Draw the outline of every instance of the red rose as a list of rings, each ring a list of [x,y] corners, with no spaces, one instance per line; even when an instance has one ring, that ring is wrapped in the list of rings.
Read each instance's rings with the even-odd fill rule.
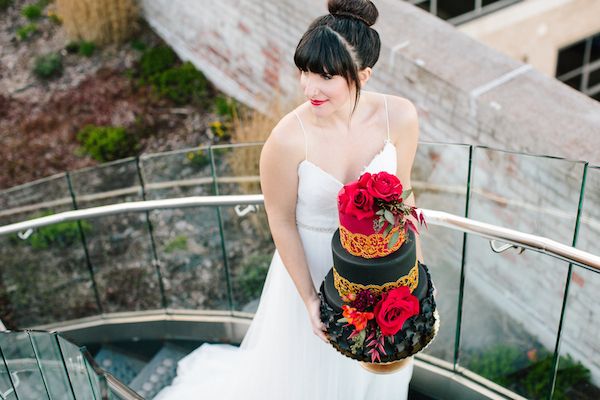
[[[344,212],[347,208],[351,198],[347,190],[348,185],[344,186],[338,193],[338,209]]]
[[[374,204],[374,198],[371,196],[366,188],[361,188],[358,183],[358,182],[345,186],[345,196],[349,196],[345,201],[347,206],[342,210],[350,215],[354,216],[360,220],[366,218],[372,217],[375,215]]]
[[[371,196],[386,201],[390,201],[401,197],[403,189],[401,182],[396,176],[383,171],[371,176],[371,178],[367,184],[367,188]]]
[[[419,313],[419,302],[418,298],[410,293],[410,289],[406,286],[401,286],[384,293],[381,300],[377,304],[374,309],[376,321],[380,328],[381,332],[384,336],[390,336],[394,335],[400,330],[407,319]]]
[[[368,183],[372,178],[373,175],[371,173],[367,172],[364,172],[359,178],[358,182],[358,186],[362,188],[367,188]]]

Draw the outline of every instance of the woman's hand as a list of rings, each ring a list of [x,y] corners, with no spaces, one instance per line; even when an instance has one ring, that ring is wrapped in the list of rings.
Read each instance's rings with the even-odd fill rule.
[[[329,344],[329,340],[326,334],[325,330],[325,326],[320,318],[320,300],[318,296],[313,296],[306,304],[308,314],[312,328],[313,332],[314,333],[325,342]]]

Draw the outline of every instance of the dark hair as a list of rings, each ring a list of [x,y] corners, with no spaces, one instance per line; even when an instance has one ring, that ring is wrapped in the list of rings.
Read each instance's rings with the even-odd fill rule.
[[[313,21],[298,43],[294,56],[294,62],[301,71],[307,71],[322,74],[340,75],[345,78],[349,85],[353,83],[356,88],[355,102],[353,112],[358,102],[360,95],[360,84],[358,76],[358,71],[368,67],[373,67],[379,58],[381,44],[379,34],[371,27],[376,21],[379,14],[374,4],[368,0],[328,0],[328,7],[330,14],[319,17]]]

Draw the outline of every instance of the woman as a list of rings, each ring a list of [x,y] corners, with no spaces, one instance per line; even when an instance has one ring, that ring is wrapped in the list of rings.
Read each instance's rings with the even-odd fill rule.
[[[285,116],[273,130],[262,150],[260,162],[261,185],[271,232],[277,249],[272,260],[257,312],[240,348],[226,345],[203,345],[178,363],[178,376],[170,387],[161,392],[157,399],[232,399],[241,396],[245,399],[406,399],[413,367],[412,363],[395,374],[375,375],[363,369],[358,362],[340,355],[329,345],[319,317],[318,287],[332,265],[331,238],[338,225],[337,194],[344,184],[356,179],[363,171],[376,172],[383,170],[397,174],[406,189],[410,186],[410,174],[418,140],[418,126],[416,109],[407,99],[360,90],[369,79],[379,55],[380,43],[378,33],[370,27],[379,15],[372,2],[364,0],[329,0],[330,14],[316,18],[298,44],[294,60],[300,71],[300,82],[307,101]],[[417,241],[417,254],[421,262],[420,247]],[[414,205],[412,195],[407,202]]]

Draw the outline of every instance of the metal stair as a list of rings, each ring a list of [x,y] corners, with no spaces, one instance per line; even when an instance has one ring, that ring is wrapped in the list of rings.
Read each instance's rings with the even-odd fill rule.
[[[151,399],[163,388],[169,385],[176,376],[177,362],[190,352],[173,343],[166,342],[153,355],[141,354],[111,345],[102,345],[94,357],[99,366],[110,373],[145,399]]]

